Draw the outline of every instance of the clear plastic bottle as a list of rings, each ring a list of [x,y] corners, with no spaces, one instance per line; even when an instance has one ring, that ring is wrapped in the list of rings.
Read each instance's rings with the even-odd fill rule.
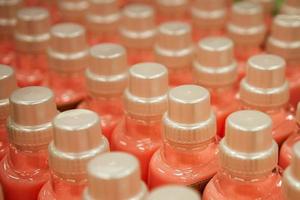
[[[46,51],[48,47],[50,39],[50,33],[49,35],[50,25],[50,17],[48,12],[46,9],[38,7],[29,7],[20,9],[17,13],[17,22],[14,34],[16,53],[16,62],[15,64],[18,83],[21,87],[39,85],[44,85],[46,84],[48,72],[47,55]]]
[[[231,39],[224,37],[208,37],[198,42],[196,54],[196,58],[193,65],[194,70],[193,72],[194,78],[194,82],[198,85],[202,86],[206,88],[210,91],[211,99],[211,103],[216,113],[217,121],[218,135],[224,137],[225,120],[229,114],[235,111],[239,108],[239,103],[236,97],[238,92],[238,83],[237,62],[234,60],[233,43]]]
[[[6,155],[8,148],[8,136],[6,128],[6,123],[9,113],[9,99],[8,99],[12,92],[17,89],[17,83],[14,70],[10,67],[5,65],[0,65],[0,161]]]
[[[171,89],[168,95],[168,109],[163,118],[163,145],[152,157],[149,165],[148,184],[149,188],[151,189],[168,184],[177,184],[190,186],[199,191],[202,191],[207,183],[215,174],[218,168],[217,158],[218,146],[216,135],[216,122],[215,115],[210,104],[210,97],[209,93],[206,89],[196,85],[184,85]]]
[[[192,7],[190,12],[191,12],[193,28],[193,40],[198,42],[201,39],[208,36],[220,36],[225,34],[226,33],[225,29],[228,16],[228,11],[226,3],[226,0],[195,0]]]
[[[61,21],[66,22],[79,23],[77,24],[85,25],[86,20],[86,15],[88,12],[89,7],[89,3],[88,0],[58,0],[57,3],[58,8],[61,20]]]
[[[140,168],[138,160],[133,156],[129,154],[120,152],[113,152],[111,153],[105,153],[93,159],[89,162],[87,167],[88,177],[88,186],[85,191],[83,196],[83,200],[130,200],[128,199],[137,200],[146,200],[148,193],[147,188],[145,184],[140,178]]]
[[[275,7],[275,3],[274,0],[247,0],[249,1],[260,4],[263,10],[265,25],[266,23],[267,30],[270,30],[273,18],[273,12]]]
[[[60,113],[54,118],[53,123],[54,140],[49,144],[49,166],[51,173],[51,180],[44,185],[39,194],[38,199],[41,200],[62,200],[66,199],[71,200],[81,200],[82,196],[83,190],[87,184],[87,178],[86,165],[91,159],[102,153],[109,151],[109,144],[106,138],[101,133],[100,119],[97,114],[92,111],[81,109],[75,109]]]
[[[300,78],[299,80],[300,72],[300,15],[279,15],[275,17],[273,22],[271,34],[267,41],[266,48],[267,52],[278,55],[284,58],[287,63],[287,67],[286,74],[288,79],[290,83],[290,100],[291,104],[295,107],[300,100],[300,92],[299,94],[300,86]]]
[[[124,94],[124,105],[125,115],[121,122],[116,127],[111,138],[111,149],[130,153],[136,156],[140,162],[142,179],[146,182],[148,175],[148,168],[149,162],[153,154],[161,145],[162,114],[166,111],[167,107],[168,74],[166,69],[163,65],[156,63],[141,63],[133,66],[129,71],[129,85]]]
[[[295,15],[300,15],[300,1],[296,0],[285,0],[281,7],[281,10],[280,10],[282,14]]]
[[[118,44],[108,43],[104,43],[93,46],[90,50],[90,64],[85,74],[86,78],[88,97],[78,107],[92,110],[98,113],[101,117],[101,125],[103,133],[110,142],[111,135],[115,127],[121,119],[123,115],[123,93],[127,85],[128,80],[127,65],[127,56],[126,49]]]
[[[128,56],[128,60],[130,65],[135,64],[141,62],[148,62],[154,60],[153,50],[152,50],[155,40],[156,33],[155,20],[155,13],[154,8],[150,6],[145,4],[139,4],[130,4],[124,7],[122,11],[122,22],[120,25],[120,39],[122,44],[127,48]]]
[[[48,88],[37,86],[33,86],[15,90],[10,97],[9,101],[10,105],[10,116],[8,119],[9,149],[8,153],[0,163],[0,179],[5,199],[8,200],[31,200],[36,199],[41,188],[49,179],[48,160],[48,153],[47,149],[48,145],[52,139],[53,130],[52,127],[52,120],[57,114],[54,95]]]
[[[82,26],[74,23],[61,23],[52,27],[50,32],[51,34],[51,41],[50,46],[48,50],[49,70],[50,77],[49,81],[49,85],[53,90],[56,97],[56,101],[58,108],[63,110],[69,108],[74,108],[86,96],[85,87],[85,83],[84,72],[88,65],[88,59],[89,55],[88,46],[86,41],[86,37],[85,30]]]
[[[201,199],[198,193],[194,190],[190,188],[184,186],[176,185],[166,185],[168,186],[163,186],[156,189],[152,191],[151,192],[148,197],[147,200],[190,200],[199,200]]]
[[[293,146],[292,155],[293,153],[291,164],[285,171],[283,175],[283,187],[284,195],[286,200],[298,200],[300,196],[300,187],[299,189],[300,181],[300,174],[299,170],[300,166],[300,142],[298,142]]]
[[[178,22],[168,22],[161,24],[158,30],[157,39],[154,47],[155,59],[158,63],[165,65],[168,69],[169,73],[169,83],[170,87],[185,84],[189,84],[193,83],[191,70],[192,68],[192,63],[194,56],[194,47],[192,42],[191,31],[191,27],[188,23]]]
[[[189,11],[189,0],[175,0],[177,1],[171,0],[154,0],[157,12],[157,15],[156,20],[158,24],[163,23],[169,21],[174,21],[174,20],[178,21],[178,20],[182,21],[189,22],[190,18]]]
[[[273,119],[273,128],[272,133],[273,137],[279,145],[294,132],[296,125],[289,103],[289,84],[285,77],[285,61],[281,57],[270,54],[263,54],[251,57],[248,61],[247,68],[247,72],[245,78],[240,83],[239,96],[241,104],[241,109],[252,109],[259,110],[268,114]]]
[[[277,166],[277,160],[278,146],[271,136],[272,126],[272,121],[270,117],[262,112],[251,110],[245,110],[233,113],[226,119],[226,131],[225,136],[221,141],[219,147],[219,157],[220,169],[206,187],[203,196],[203,200],[231,200],[236,199],[251,200],[255,199],[266,200],[283,200],[281,176]]]

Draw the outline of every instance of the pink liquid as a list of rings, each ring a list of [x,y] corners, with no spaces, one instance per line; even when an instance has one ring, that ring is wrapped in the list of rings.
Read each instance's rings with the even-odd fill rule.
[[[46,80],[47,66],[47,57],[46,53],[31,53],[17,52],[16,59],[16,73],[19,87],[34,86],[39,86],[44,85]]]
[[[293,65],[289,65],[288,64],[286,72],[288,81],[289,79],[290,87],[290,102],[292,105],[292,106],[296,108],[297,104],[300,100],[300,78],[299,80],[300,72],[300,64],[298,64]]]
[[[6,122],[6,121],[3,122],[0,122],[0,159],[1,161],[6,154],[8,145],[7,137],[6,124],[5,122]]]
[[[199,29],[197,28],[193,28],[193,41],[197,42],[202,39],[206,37],[213,36],[224,36],[226,33],[225,28],[221,29],[211,29],[211,30],[208,28]]]
[[[152,49],[127,49],[128,61],[129,64],[131,65],[136,64],[142,62],[149,62],[154,61],[154,55],[152,51]]]
[[[298,131],[295,131],[282,145],[280,150],[279,161],[279,166],[283,168],[284,169],[289,166],[290,163],[292,158],[292,149],[293,145],[299,141],[300,141],[300,135]]]
[[[90,97],[87,98],[87,99],[78,106],[78,108],[89,109],[98,113],[100,117],[101,121],[102,132],[110,142],[112,133],[116,126],[120,121],[123,115],[123,106],[122,99],[121,97],[117,98],[105,99],[106,98],[101,99],[97,99]]]
[[[70,181],[69,182],[62,180],[54,175],[53,174],[51,181],[49,181],[44,185],[40,191],[38,198],[38,200],[81,200],[83,191],[86,185],[86,181],[80,182],[82,183],[77,183]]]
[[[158,150],[153,156],[149,164],[148,185],[150,189],[169,184],[174,184],[187,185],[192,187],[199,191],[201,191],[209,180],[213,177],[218,169],[217,158],[217,153],[218,151],[216,142],[209,144],[205,149],[195,147],[194,149],[185,147],[175,147],[165,141],[163,147]]]
[[[251,200],[255,199],[266,200],[283,200],[281,185],[281,178],[280,174],[276,171],[271,173],[265,177],[260,178],[247,181],[240,178],[236,178],[225,172],[221,171],[209,182],[205,189],[203,196],[203,200],[235,200],[233,199],[240,200]]]
[[[32,200],[36,199],[41,188],[49,179],[48,167],[47,158],[47,150],[37,151],[39,152],[25,151],[21,151],[17,149],[11,145],[9,148],[10,149],[9,153],[0,163],[0,178],[5,199],[8,200]]]
[[[138,159],[140,163],[141,171],[141,176],[144,181],[147,181],[148,173],[148,166],[151,158],[154,153],[161,145],[161,131],[162,127],[161,120],[149,121],[142,120],[132,118],[126,115],[116,128],[113,133],[111,139],[111,150],[115,150],[122,151],[135,155]]]
[[[4,64],[12,66],[14,65],[15,57],[13,41],[12,34],[6,33],[8,34],[1,34],[0,32],[0,64]]]
[[[261,54],[263,51],[259,46],[255,47],[252,47],[238,46],[237,45],[233,48],[235,48],[235,56],[239,62],[247,62],[247,60],[251,57],[255,55]]]
[[[185,67],[182,69],[169,69],[169,85],[173,87],[174,87],[186,84],[191,84],[193,83],[193,79],[192,72],[190,67]]]
[[[106,32],[108,33],[104,33],[98,34],[88,33],[88,43],[92,46],[101,43],[120,43],[120,40],[117,32]]]

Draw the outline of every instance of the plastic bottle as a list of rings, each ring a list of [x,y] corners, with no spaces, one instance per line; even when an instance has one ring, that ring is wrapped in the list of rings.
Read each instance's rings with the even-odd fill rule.
[[[273,18],[274,17],[272,17],[275,6],[275,2],[272,0],[247,0],[249,1],[260,4],[263,10],[265,24],[266,24],[267,29],[268,31],[271,27],[272,22]]]
[[[218,135],[224,137],[224,130],[225,120],[227,116],[238,109],[239,105],[238,101],[236,97],[238,92],[237,66],[237,62],[234,60],[233,43],[231,39],[224,37],[208,37],[198,42],[196,54],[196,58],[193,65],[194,71],[193,70],[194,79],[195,83],[206,88],[210,91],[211,99],[211,103],[216,113],[217,119],[217,123]]]
[[[46,84],[48,68],[46,51],[48,47],[50,39],[50,33],[49,35],[50,25],[50,17],[48,12],[46,9],[38,7],[29,7],[20,9],[17,13],[17,22],[14,34],[15,43],[16,51],[16,72],[18,83],[21,87],[37,85],[44,85]]]
[[[79,23],[77,24],[85,25],[85,21],[86,15],[88,12],[89,7],[89,3],[88,0],[58,0],[57,3],[58,8],[61,20],[61,21],[66,22]]]
[[[124,94],[124,105],[125,115],[121,122],[116,127],[111,138],[111,149],[130,153],[136,156],[140,162],[142,179],[146,182],[148,174],[148,168],[149,162],[153,154],[161,145],[162,114],[166,111],[167,107],[168,74],[167,70],[163,65],[156,63],[141,63],[133,66],[129,71],[129,85]]]
[[[56,101],[58,108],[63,110],[69,108],[74,108],[86,95],[85,89],[85,85],[84,72],[88,65],[88,59],[89,55],[88,46],[86,40],[85,29],[81,26],[77,24],[71,23],[61,23],[52,27],[50,32],[51,34],[51,41],[50,46],[48,50],[48,58],[49,62],[50,74],[49,85],[53,90],[56,97]]]
[[[190,18],[189,11],[189,0],[176,0],[178,1],[170,0],[155,0],[155,4],[157,12],[157,16],[156,20],[158,24],[165,22],[170,21],[178,20],[188,22]]]
[[[190,186],[199,191],[202,191],[207,182],[214,176],[218,169],[217,156],[217,146],[218,144],[216,136],[216,120],[210,104],[210,96],[208,91],[204,88],[194,85],[184,85],[171,89],[168,95],[168,109],[163,118],[163,146],[152,156],[149,166],[148,183],[149,189],[168,184],[177,184]]]
[[[178,22],[168,22],[161,24],[158,30],[157,39],[154,48],[155,56],[155,60],[159,63],[163,64],[168,68],[169,74],[169,83],[171,87],[180,85],[185,84],[189,84],[193,83],[191,70],[192,68],[192,63],[194,56],[194,47],[192,42],[191,33],[191,27],[188,23]]]
[[[203,196],[203,200],[231,200],[236,199],[251,200],[255,199],[266,200],[282,200],[282,194],[281,177],[277,165],[277,160],[278,146],[271,136],[272,126],[272,121],[270,117],[262,112],[251,110],[246,110],[233,113],[226,119],[226,131],[225,136],[221,141],[219,147],[219,157],[220,169],[206,187]]]
[[[114,152],[110,153],[105,153],[93,159],[89,162],[87,167],[88,177],[88,186],[85,191],[83,197],[84,200],[127,200],[131,199],[138,200],[145,200],[148,193],[147,188],[145,184],[140,178],[140,174],[139,163],[137,159],[133,156],[129,154],[120,152]]]
[[[74,109],[58,114],[53,121],[54,140],[50,143],[48,151],[49,151],[49,165],[51,173],[51,180],[44,185],[41,190],[38,197],[39,200],[65,200],[63,199],[81,200],[82,196],[83,190],[87,184],[87,177],[86,166],[89,160],[102,153],[109,151],[109,145],[107,139],[101,134],[100,119],[97,114],[91,111],[83,109]]]
[[[241,109],[252,109],[259,110],[268,114],[273,119],[273,128],[272,133],[273,137],[279,145],[294,132],[296,125],[294,118],[291,112],[291,107],[289,104],[289,84],[285,77],[285,61],[279,56],[268,54],[263,54],[261,55],[253,56],[248,61],[246,77],[240,82],[239,96],[241,103]]]
[[[201,199],[198,193],[194,190],[190,188],[184,186],[176,185],[166,185],[168,186],[163,186],[156,189],[151,192],[148,197],[147,200],[190,200],[199,200]]]
[[[285,0],[282,5],[280,10],[282,14],[297,15],[299,15],[300,13],[300,2],[297,0]]]
[[[10,108],[10,116],[7,123],[9,138],[9,150],[7,154],[0,163],[0,179],[3,189],[5,200],[31,200],[36,199],[41,188],[49,178],[47,147],[51,140],[53,131],[51,122],[57,113],[53,92],[47,88],[38,86],[32,86],[15,90],[9,98]]]
[[[8,137],[6,127],[6,123],[9,113],[9,99],[8,99],[12,92],[17,89],[17,86],[15,74],[14,70],[10,67],[5,65],[0,65],[0,161],[6,155],[8,148]]]
[[[126,49],[118,44],[108,43],[104,43],[94,46],[90,50],[90,64],[85,74],[86,78],[87,88],[89,94],[86,100],[79,105],[79,108],[84,108],[92,110],[98,113],[101,117],[101,125],[103,133],[107,138],[109,140],[114,129],[123,116],[123,101],[122,97],[128,81]]]
[[[153,61],[154,57],[152,49],[155,41],[156,30],[155,23],[155,13],[153,7],[145,4],[139,4],[130,4],[124,7],[122,11],[122,22],[120,25],[120,39],[122,44],[127,48],[128,56],[128,60],[130,65],[135,64],[141,62],[146,62]]]

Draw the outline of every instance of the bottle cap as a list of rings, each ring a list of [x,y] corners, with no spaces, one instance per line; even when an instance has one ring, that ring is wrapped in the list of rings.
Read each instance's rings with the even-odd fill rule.
[[[4,125],[9,114],[9,101],[8,99],[12,92],[17,89],[17,83],[15,74],[14,70],[10,67],[9,66],[0,64],[0,126]]]
[[[300,2],[297,0],[285,0],[282,5],[281,8],[281,13],[285,14],[294,15],[299,15],[300,13]]]
[[[10,107],[10,116],[8,121],[8,125],[9,139],[10,143],[15,145],[21,148],[28,149],[46,148],[52,139],[52,120],[56,115],[57,113],[54,96],[53,92],[49,89],[45,87],[35,86],[16,89],[11,95],[9,99]]]
[[[129,70],[129,85],[125,92],[125,110],[129,113],[134,116],[146,117],[157,116],[162,116],[167,108],[167,102],[168,80],[168,72],[166,68],[162,65],[157,63],[140,63],[132,66]]]
[[[141,200],[145,199],[147,193],[147,189],[145,185],[140,178],[140,168],[138,160],[133,156],[129,154],[121,152],[114,152],[110,153],[105,153],[93,159],[89,162],[87,167],[88,175],[88,186],[83,195],[85,200],[97,199],[98,200],[109,200],[132,199]]]
[[[231,14],[229,22],[227,26],[227,29],[229,37],[232,38],[234,42],[238,45],[252,45],[257,46],[261,44],[264,40],[266,31],[266,27],[264,21],[262,7],[258,4],[251,2],[245,1],[234,3],[231,9]]]
[[[196,56],[196,58],[193,65],[194,69],[194,77],[197,84],[202,85],[206,87],[214,87],[225,86],[231,84],[235,82],[237,78],[237,68],[233,53],[233,43],[231,39],[224,37],[208,37],[198,42]]]
[[[290,166],[284,171],[283,178],[283,189],[287,200],[295,200],[299,199],[300,194],[300,190],[299,186],[300,182],[300,174],[299,170],[300,166],[300,142],[296,142],[298,143],[295,143],[292,149],[293,153],[292,160]]]
[[[199,86],[193,85],[184,85],[182,86],[176,87],[170,90],[168,96],[168,110],[165,114],[163,120],[164,124],[164,128],[163,135],[165,139],[171,142],[179,144],[194,144],[201,143],[209,141],[215,137],[216,131],[216,120],[210,104],[210,95],[208,91],[204,88]]]
[[[169,20],[179,19],[184,17],[188,10],[189,0],[156,0],[156,6],[158,14],[159,15]]]
[[[244,110],[232,113],[226,120],[225,137],[221,140],[219,148],[219,158],[221,167],[233,174],[249,178],[256,176],[260,176],[270,172],[277,166],[277,160],[278,147],[276,143],[272,138],[272,120],[268,115],[258,111],[250,110]]]
[[[86,166],[89,160],[101,153],[109,151],[109,147],[107,139],[102,135],[101,130],[100,120],[97,114],[92,111],[81,109],[75,109],[60,113],[53,119],[53,142],[50,143],[49,148],[49,166],[54,173],[61,178],[74,179],[86,179]]]
[[[18,11],[16,16],[17,22],[15,29],[15,35],[16,49],[20,51],[27,52],[46,51],[49,44],[50,36],[49,32],[50,28],[50,17],[48,12],[46,9],[38,7],[29,7],[27,8],[23,8]]]
[[[5,1],[0,1],[0,30],[1,34],[5,33],[9,34],[13,34],[16,23],[16,14],[18,10],[21,6],[22,4],[22,0],[13,0],[7,1],[3,0]]]
[[[157,41],[154,48],[155,53],[157,62],[161,63],[170,68],[177,68],[188,67],[191,65],[193,57],[193,50],[194,50],[192,41],[191,32],[191,27],[188,23],[180,22],[167,22],[160,25],[158,30]]]
[[[80,25],[72,23],[60,23],[52,27],[50,32],[51,36],[50,48],[48,50],[49,64],[50,68],[56,71],[67,72],[77,71],[81,71],[85,69],[88,65],[88,46],[86,40],[86,33],[84,28]]]
[[[98,45],[93,46],[90,50],[90,64],[86,72],[87,88],[91,95],[96,96],[102,96],[121,95],[125,89],[127,85],[128,76],[127,69],[127,58],[126,49],[122,46],[117,44],[109,43],[103,43]]]
[[[58,1],[57,2],[58,8],[60,12],[62,18],[64,22],[72,22],[82,24],[84,24],[85,20],[85,15],[86,15],[89,8],[89,1],[87,0],[60,0]]]
[[[152,48],[155,40],[156,31],[155,22],[155,14],[154,10],[151,6],[135,3],[137,4],[132,4],[125,6],[122,12],[122,21],[120,29],[120,33],[123,44],[127,47],[140,48],[138,49],[148,48]]]
[[[184,200],[182,199],[191,200],[199,200],[201,199],[198,193],[194,190],[188,187],[176,185],[166,185],[168,186],[163,186],[153,190],[149,195],[147,199],[148,200]]]
[[[285,61],[280,57],[275,55],[267,54],[263,54],[261,55],[257,55],[252,57],[248,60],[246,76],[240,83],[240,99],[245,103],[251,106],[261,108],[266,108],[279,107],[284,105],[288,102],[289,98],[289,85],[285,77]]]
[[[268,52],[271,53],[281,56],[286,59],[288,63],[295,61],[299,61],[297,62],[300,63],[300,57],[299,59],[300,51],[300,16],[294,15],[277,15],[273,21],[272,27],[271,34],[267,41],[267,47],[266,47]]]

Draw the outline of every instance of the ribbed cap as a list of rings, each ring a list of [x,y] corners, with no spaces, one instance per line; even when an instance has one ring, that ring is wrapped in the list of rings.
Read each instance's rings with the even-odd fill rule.
[[[80,109],[74,109],[59,114],[54,118],[53,123],[54,132],[53,141],[49,146],[49,163],[51,170],[61,178],[74,179],[86,179],[86,166],[89,160],[101,153],[109,151],[109,147],[107,139],[101,134],[101,129],[100,120],[97,113],[88,110]]]
[[[4,0],[0,1],[0,32],[3,33],[7,33],[12,34],[14,30],[14,28],[16,24],[16,14],[18,10],[21,6],[22,4],[22,0]]]
[[[166,111],[167,107],[168,76],[168,72],[166,68],[162,65],[158,63],[140,63],[132,66],[129,70],[129,83],[128,87],[125,91],[124,97],[125,105],[125,111],[134,116],[147,117],[161,116]]]
[[[16,78],[14,70],[10,67],[5,65],[1,65],[0,63],[0,126],[1,126],[6,123],[6,120],[9,114],[9,101],[8,99],[12,92],[17,89],[17,85]]]
[[[165,139],[171,142],[181,144],[196,144],[210,141],[211,139],[215,137],[216,131],[216,120],[210,104],[210,95],[207,89],[194,85],[183,85],[170,90],[168,96],[168,110],[163,119],[164,123],[164,128],[163,135]]]
[[[204,0],[194,0],[194,4],[191,8],[191,13],[193,21],[193,25],[197,28],[223,28],[225,25],[227,17],[227,13],[226,0],[208,0],[210,1]]]
[[[194,48],[193,47],[191,33],[191,27],[188,23],[180,22],[168,22],[161,24],[158,30],[157,41],[154,49],[156,57],[156,61],[163,64],[169,68],[177,68],[188,67],[192,64],[193,54]]]
[[[212,87],[225,86],[231,84],[235,82],[237,77],[237,68],[233,53],[233,43],[231,39],[224,37],[208,37],[198,42],[196,57],[193,65],[194,69],[194,78],[196,83],[208,87]]]
[[[221,141],[219,148],[220,149],[219,154],[220,163],[221,167],[236,175],[250,178],[254,176],[259,176],[272,171],[277,165],[277,160],[278,147],[276,143],[272,138],[272,120],[268,115],[258,111],[250,110],[243,110],[230,114],[226,121],[225,136]]]
[[[107,96],[122,95],[123,92],[127,85],[128,74],[127,71],[127,58],[126,49],[122,46],[117,44],[109,43],[103,43],[98,45],[93,46],[90,50],[90,64],[86,72],[87,88],[91,95],[96,96]]]
[[[41,51],[45,51],[49,44],[50,36],[49,32],[50,28],[50,16],[47,10],[43,8],[37,7],[29,7],[27,8],[23,8],[17,12],[17,22],[15,30],[15,35],[16,49],[20,51],[30,52]]]
[[[151,6],[135,3],[137,4],[130,4],[124,7],[122,13],[122,21],[120,29],[120,32],[123,44],[127,47],[142,48],[149,48],[153,46],[155,38],[156,33],[155,20],[155,14],[154,10]]]
[[[300,142],[297,142],[293,147],[293,155],[292,160],[290,165],[285,171],[283,177],[283,189],[287,200],[298,200],[300,195],[300,189],[299,184],[300,186],[300,170],[299,172],[300,164]]]
[[[285,0],[282,6],[281,7],[281,13],[286,14],[295,15],[299,15],[300,13],[300,2],[297,0]]]
[[[281,56],[286,59],[287,63],[294,60],[298,60],[298,63],[300,63],[300,57],[299,59],[300,51],[300,16],[298,15],[277,15],[273,21],[271,33],[271,35],[268,39],[267,44],[267,51],[270,53],[276,54]]]
[[[227,26],[227,30],[229,35],[233,40],[236,44],[241,45],[239,44],[255,45],[255,46],[259,45],[263,42],[266,32],[266,28],[264,22],[262,7],[258,4],[251,2],[245,1],[234,3],[231,9],[231,14],[229,22]]]
[[[25,149],[28,148],[46,148],[52,138],[52,127],[51,120],[55,117],[57,113],[54,96],[53,92],[49,89],[45,87],[32,86],[15,90],[12,94],[9,99],[10,107],[10,115],[8,123],[9,141],[13,144],[20,147]]]
[[[129,154],[121,152],[113,152],[111,153],[105,153],[93,159],[89,162],[87,167],[88,175],[88,187],[83,196],[85,200],[125,200],[129,199],[140,200],[144,200],[147,194],[147,190],[145,184],[141,181],[140,176],[140,168],[138,160],[133,156]]]
[[[267,54],[263,54],[261,55],[257,55],[252,57],[248,60],[246,76],[240,83],[240,99],[245,103],[251,106],[261,108],[269,108],[281,106],[287,103],[289,99],[289,85],[285,77],[285,61],[280,57],[275,55]]]
[[[180,19],[181,18],[186,14],[188,10],[189,0],[155,0],[156,4],[157,11],[160,16],[168,20]]]
[[[85,16],[87,12],[89,7],[89,3],[88,0],[58,0],[57,3],[61,16],[64,22],[70,22],[79,23],[83,24],[85,21]]]
[[[168,186],[163,186],[153,190],[149,195],[147,199],[148,200],[181,200],[185,199],[186,200],[199,200],[201,199],[198,193],[194,190],[188,187],[176,185],[166,185]]]
[[[81,71],[85,69],[88,65],[88,46],[86,40],[86,32],[83,26],[77,24],[71,23],[63,23],[52,26],[51,31],[50,30],[51,36],[50,48],[48,49],[49,65],[52,70],[65,72],[76,71]]]

